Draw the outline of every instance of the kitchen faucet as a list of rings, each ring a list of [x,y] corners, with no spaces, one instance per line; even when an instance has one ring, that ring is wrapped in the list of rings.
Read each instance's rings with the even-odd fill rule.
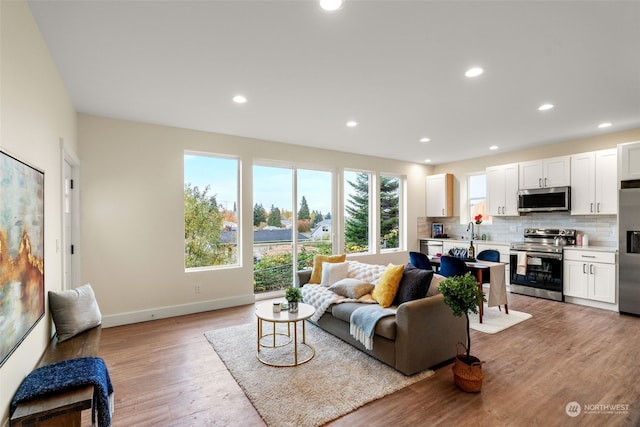
[[[475,237],[474,227],[474,223],[472,220],[468,225],[466,232],[467,230],[467,232],[471,230],[471,235],[470,240],[473,240]]]

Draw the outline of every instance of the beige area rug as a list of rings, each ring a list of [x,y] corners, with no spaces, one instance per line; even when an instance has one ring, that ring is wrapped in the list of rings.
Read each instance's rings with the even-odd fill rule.
[[[530,314],[509,309],[509,314],[506,314],[503,306],[501,311],[499,311],[498,307],[485,307],[483,317],[483,323],[479,323],[479,315],[471,313],[469,316],[470,324],[470,328],[481,332],[493,334],[501,331],[526,320],[533,316]]]
[[[257,335],[256,324],[246,324],[208,332],[205,336],[266,423],[272,427],[311,427],[323,425],[364,405],[432,375],[430,370],[408,377],[356,349],[308,322],[306,326],[306,342],[314,347],[315,355],[309,362],[295,367],[278,368],[265,365],[256,359]],[[279,325],[284,333],[287,326]]]

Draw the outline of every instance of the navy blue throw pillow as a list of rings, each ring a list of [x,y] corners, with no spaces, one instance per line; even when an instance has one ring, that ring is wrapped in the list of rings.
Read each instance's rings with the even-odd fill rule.
[[[421,269],[417,268],[410,264],[406,264],[403,275],[398,288],[393,304],[397,306],[405,302],[425,298],[429,288],[434,273],[433,270]]]

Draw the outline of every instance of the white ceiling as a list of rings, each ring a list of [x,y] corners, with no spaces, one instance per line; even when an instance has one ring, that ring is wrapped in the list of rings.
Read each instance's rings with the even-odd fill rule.
[[[640,127],[640,1],[499,1],[381,1],[347,0],[341,11],[324,13],[314,0],[274,1],[29,1],[31,9],[78,112],[84,113],[419,162],[430,158],[434,164],[495,154],[487,148],[495,144],[500,152]],[[470,66],[481,66],[486,72],[474,80],[463,75]],[[245,94],[249,101],[241,106],[231,101],[235,94]],[[544,113],[536,108],[547,101],[556,107]],[[614,125],[599,130],[597,124],[607,121]],[[360,123],[356,128],[345,127],[350,119]],[[418,142],[424,136],[432,139],[428,144]]]

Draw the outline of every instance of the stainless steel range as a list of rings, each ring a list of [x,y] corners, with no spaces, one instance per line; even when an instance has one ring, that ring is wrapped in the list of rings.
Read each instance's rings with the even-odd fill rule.
[[[532,229],[524,230],[524,241],[511,243],[510,248],[510,276],[511,292],[560,301],[564,301],[563,288],[563,247],[575,245],[576,229]]]

